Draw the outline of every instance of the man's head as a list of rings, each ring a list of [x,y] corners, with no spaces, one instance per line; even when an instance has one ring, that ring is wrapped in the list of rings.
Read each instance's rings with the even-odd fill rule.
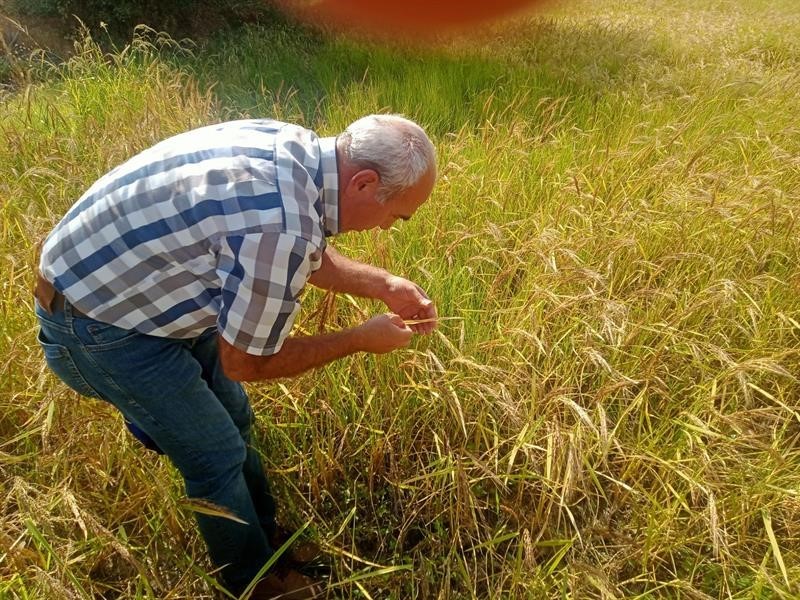
[[[413,122],[398,115],[370,115],[353,122],[337,139],[337,161],[339,173],[339,205],[340,231],[361,231],[377,227],[387,229],[398,219],[408,219],[426,201],[436,181],[436,159],[434,147],[422,128]]]

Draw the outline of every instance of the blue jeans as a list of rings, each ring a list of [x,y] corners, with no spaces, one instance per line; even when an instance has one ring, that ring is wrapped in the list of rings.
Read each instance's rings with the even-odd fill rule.
[[[212,329],[193,339],[181,340],[151,336],[75,315],[69,301],[51,316],[36,303],[36,312],[40,325],[39,340],[49,367],[63,382],[82,395],[108,401],[170,458],[183,476],[188,498],[205,500],[226,509],[248,524],[241,524],[227,518],[195,514],[213,562],[220,570],[225,584],[234,594],[241,592],[273,553],[266,537],[275,531],[275,506],[259,456],[249,443],[254,416],[242,385],[227,378],[222,371],[218,356],[216,331]]]

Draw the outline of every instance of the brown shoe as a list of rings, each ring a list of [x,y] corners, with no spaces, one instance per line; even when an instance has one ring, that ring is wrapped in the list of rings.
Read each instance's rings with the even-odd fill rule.
[[[262,579],[256,585],[249,600],[305,600],[317,598],[321,598],[323,591],[320,585],[308,577],[293,569],[273,569]]]
[[[278,563],[290,568],[299,568],[313,563],[319,559],[322,554],[319,546],[315,543],[298,539],[282,553],[278,559]],[[269,536],[269,542],[271,547],[276,551],[287,541],[291,538],[292,533],[280,527],[278,527],[274,533]]]

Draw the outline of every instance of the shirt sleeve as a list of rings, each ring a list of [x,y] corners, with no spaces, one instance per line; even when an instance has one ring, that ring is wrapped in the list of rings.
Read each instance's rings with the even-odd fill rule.
[[[286,233],[258,233],[228,236],[224,239],[219,252],[217,269],[222,283],[220,311],[218,321],[218,333],[229,343],[248,354],[269,355],[279,352],[292,327],[300,306],[298,297],[313,270],[317,268],[321,250],[311,242]]]

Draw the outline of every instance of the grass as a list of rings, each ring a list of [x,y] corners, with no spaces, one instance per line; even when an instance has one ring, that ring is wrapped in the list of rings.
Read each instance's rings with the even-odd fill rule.
[[[424,286],[450,320],[409,350],[384,357],[354,357],[298,379],[251,387],[266,462],[287,523],[309,527],[333,563],[331,589],[344,598],[800,598],[800,423],[797,370],[800,353],[800,239],[795,225],[800,185],[799,19],[792,1],[624,2],[581,0],[425,48],[377,46],[295,29],[287,23],[221,35],[188,53],[151,36],[109,56],[87,41],[70,62],[6,99],[0,110],[0,287],[0,348],[7,360],[0,368],[0,598],[200,598],[214,595],[207,561],[174,469],[134,444],[110,409],[73,395],[46,373],[36,347],[30,295],[36,243],[90,182],[129,155],[170,134],[217,119],[267,115],[297,121],[328,136],[365,112],[402,111],[430,128],[440,155],[440,179],[430,205],[396,231],[341,238],[345,252],[405,274]],[[309,332],[353,324],[381,307],[360,299],[324,297],[310,289],[300,329]]]

